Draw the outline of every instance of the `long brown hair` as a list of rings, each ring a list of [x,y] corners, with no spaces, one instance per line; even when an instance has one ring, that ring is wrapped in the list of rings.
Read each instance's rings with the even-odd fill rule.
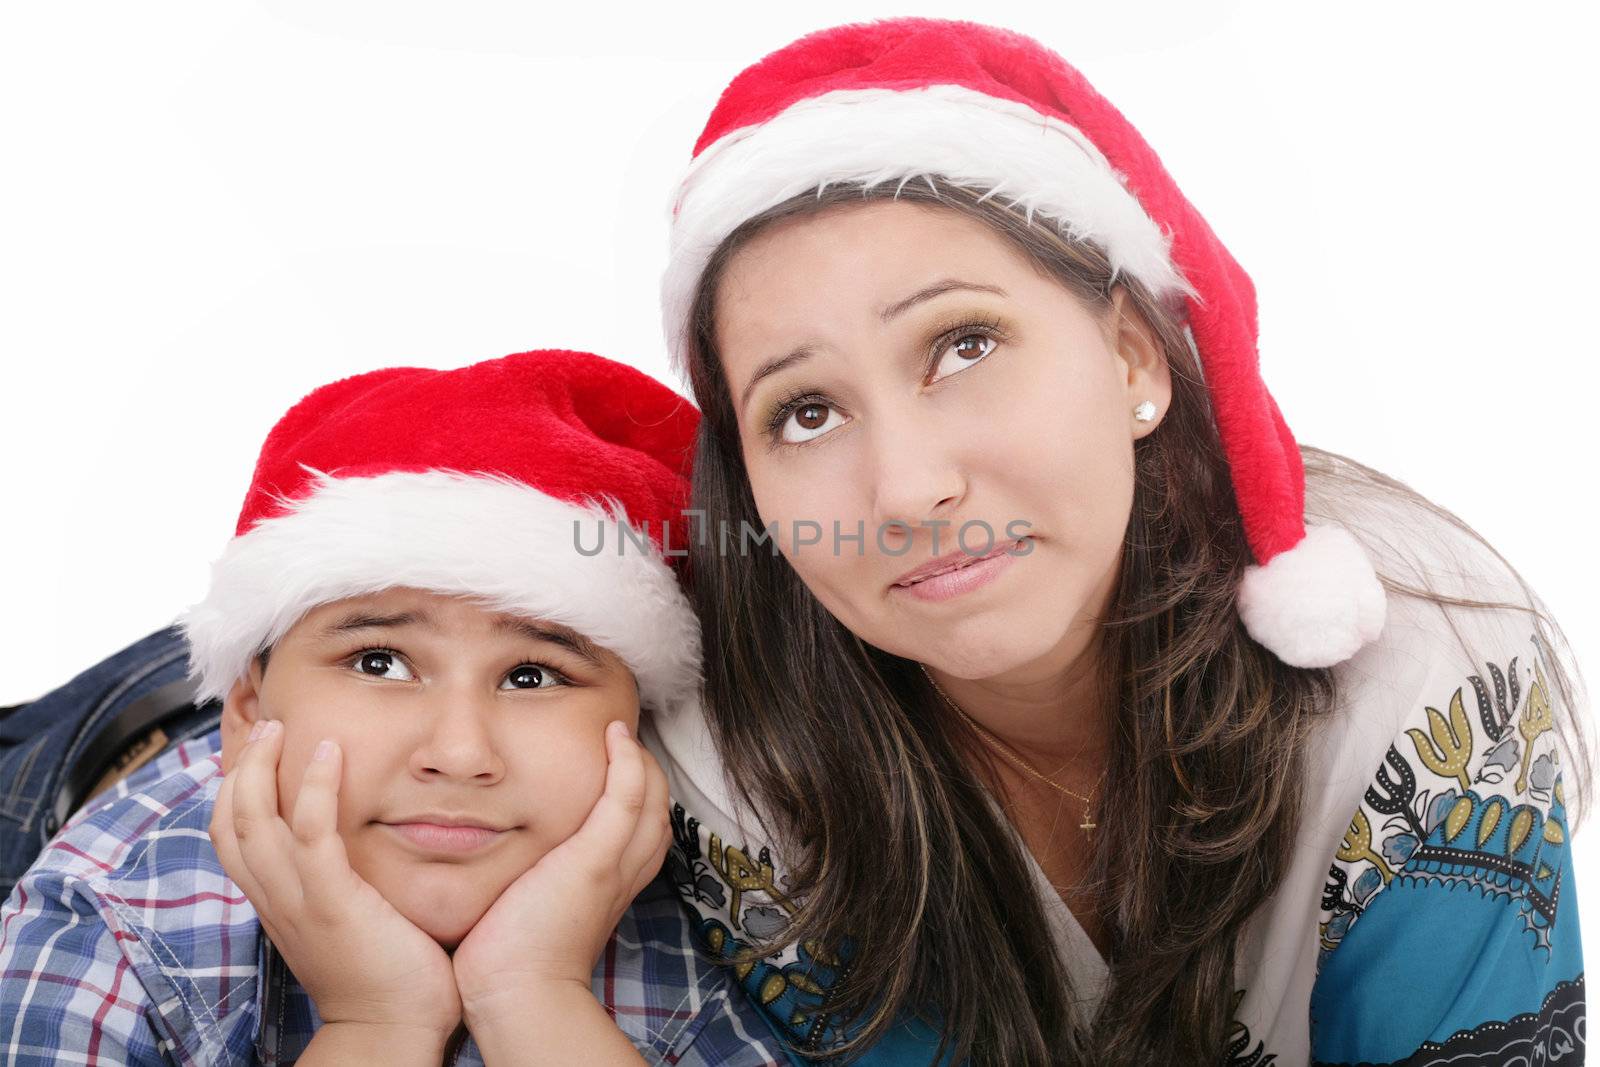
[[[1235,608],[1236,589],[1250,557],[1203,380],[1179,310],[1114,272],[1101,250],[982,192],[931,180],[899,189],[840,186],[794,198],[743,223],[714,253],[695,296],[688,371],[702,413],[693,496],[709,528],[761,526],[744,466],[732,401],[714,341],[717,288],[733,253],[773,222],[887,195],[960,212],[985,222],[1098,314],[1108,313],[1117,284],[1157,337],[1172,371],[1173,401],[1159,428],[1135,443],[1136,487],[1112,607],[1102,627],[1102,667],[1115,703],[1107,777],[1084,891],[1110,933],[1108,991],[1093,1023],[1069,1014],[1070,982],[1058,959],[1022,844],[990,800],[980,756],[914,663],[863,643],[823,608],[781,556],[719,552],[708,542],[691,548],[692,591],[702,620],[708,714],[729,781],[792,847],[790,886],[802,903],[786,929],[751,955],[800,941],[853,941],[852,964],[825,1007],[859,1029],[847,1053],[867,1047],[904,1011],[931,1018],[955,1057],[1002,1064],[1212,1063],[1220,1061],[1232,1013],[1238,934],[1285,874],[1299,825],[1306,739],[1337,698],[1331,670],[1290,668],[1246,635]],[[1402,496],[1467,528],[1405,487],[1340,456],[1305,448],[1309,478]],[[1456,606],[1505,606],[1449,597],[1386,578],[1388,588]],[[1568,677],[1557,663],[1557,688],[1570,700]]]

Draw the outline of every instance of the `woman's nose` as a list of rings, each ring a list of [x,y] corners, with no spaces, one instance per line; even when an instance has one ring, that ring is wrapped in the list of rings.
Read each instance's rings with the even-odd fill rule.
[[[967,477],[947,436],[940,433],[921,412],[882,413],[868,435],[872,519],[884,529],[887,538],[907,536],[907,531],[898,528],[901,523],[913,530],[927,523],[935,523],[959,511],[959,505],[967,490]]]

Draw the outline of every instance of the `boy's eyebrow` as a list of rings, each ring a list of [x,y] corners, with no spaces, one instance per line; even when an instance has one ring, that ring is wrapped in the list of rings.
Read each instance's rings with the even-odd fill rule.
[[[351,631],[376,628],[392,628],[415,624],[431,625],[431,620],[425,613],[408,611],[384,615],[356,612],[335,623],[324,630],[324,636],[335,636]]]
[[[532,640],[553,643],[566,648],[587,661],[595,668],[604,668],[603,659],[599,647],[580,634],[565,628],[551,626],[516,617],[502,616],[494,623],[497,629],[514,633]]]
[[[494,623],[496,629],[513,633],[531,640],[557,644],[579,656],[598,669],[604,666],[603,656],[598,646],[582,635],[569,629],[513,616],[499,616]],[[433,627],[434,621],[426,612],[408,611],[382,615],[357,611],[323,630],[323,637],[334,637],[352,631],[381,628],[394,628],[416,624]]]

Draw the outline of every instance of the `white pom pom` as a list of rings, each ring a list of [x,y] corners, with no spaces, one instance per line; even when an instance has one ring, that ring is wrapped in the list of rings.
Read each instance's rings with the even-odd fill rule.
[[[1291,549],[1279,554],[1263,566],[1249,566],[1239,588],[1238,611],[1250,636],[1286,663],[1298,667],[1329,667],[1346,660],[1381,633],[1386,615],[1386,596],[1367,555],[1354,536],[1340,526],[1309,526],[1306,537]]]

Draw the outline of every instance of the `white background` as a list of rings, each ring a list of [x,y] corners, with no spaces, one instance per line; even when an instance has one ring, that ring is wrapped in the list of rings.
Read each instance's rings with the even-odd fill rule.
[[[168,620],[203,593],[207,564],[228,537],[262,437],[288,405],[319,383],[390,363],[448,367],[539,346],[591,348],[667,377],[656,310],[669,193],[718,91],[739,68],[809,29],[906,11],[873,4],[568,6],[551,11],[529,2],[205,2],[8,4],[0,20],[0,705],[32,698]],[[1596,341],[1596,19],[1580,5],[1169,3],[924,4],[915,13],[981,19],[1026,32],[1062,52],[1132,119],[1259,285],[1264,373],[1296,435],[1394,474],[1457,512],[1498,546],[1546,598],[1591,674],[1600,669],[1594,532]],[[1591,932],[1600,928],[1600,838],[1579,836],[1579,878]]]

